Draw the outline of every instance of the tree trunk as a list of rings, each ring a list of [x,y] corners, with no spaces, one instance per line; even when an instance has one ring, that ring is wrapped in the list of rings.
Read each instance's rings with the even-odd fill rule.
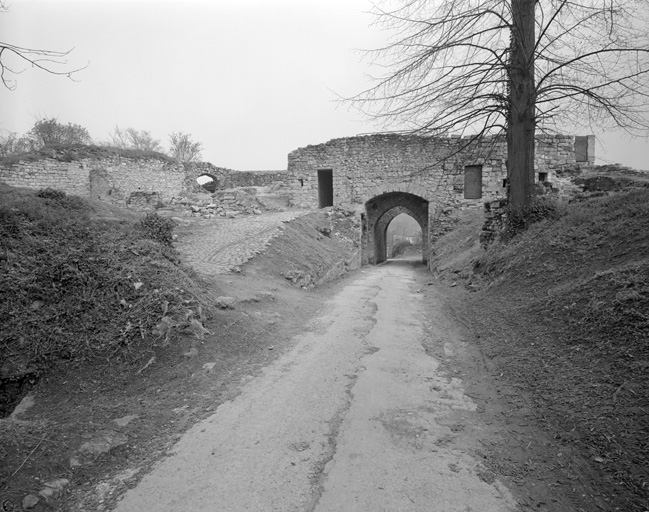
[[[535,8],[536,0],[512,0],[512,25],[509,82],[509,110],[507,124],[507,150],[508,156],[507,167],[509,183],[508,197],[510,210],[519,212],[533,201],[534,193],[535,113],[534,45],[535,41]]]

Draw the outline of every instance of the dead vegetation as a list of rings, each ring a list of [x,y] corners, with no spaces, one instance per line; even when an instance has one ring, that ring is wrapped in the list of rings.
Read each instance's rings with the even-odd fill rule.
[[[202,324],[210,310],[208,293],[193,278],[190,270],[181,266],[177,253],[170,245],[173,222],[150,214],[138,224],[92,219],[92,207],[86,201],[51,189],[29,194],[16,194],[7,188],[3,189],[0,213],[0,322],[3,326],[0,336],[0,362],[2,383],[37,377],[60,362],[80,359],[136,361],[146,356],[155,345],[167,343],[178,332],[189,331],[200,337]],[[3,408],[10,409],[12,403],[3,403]]]

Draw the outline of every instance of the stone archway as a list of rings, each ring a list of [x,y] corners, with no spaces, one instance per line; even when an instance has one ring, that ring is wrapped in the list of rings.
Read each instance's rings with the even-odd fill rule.
[[[406,213],[418,222],[422,231],[422,263],[427,264],[429,203],[426,199],[408,192],[389,192],[374,197],[365,203],[365,218],[362,242],[362,263],[376,264],[386,261],[387,255],[386,233],[389,223],[399,214]]]
[[[196,178],[196,182],[201,186],[201,188],[211,193],[215,192],[219,185],[219,181],[217,177],[209,173],[203,173]]]

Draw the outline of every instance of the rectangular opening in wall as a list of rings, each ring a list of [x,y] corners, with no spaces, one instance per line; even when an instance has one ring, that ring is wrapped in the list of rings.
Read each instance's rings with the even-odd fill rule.
[[[330,206],[333,206],[333,171],[330,169],[325,169],[323,170],[318,170],[318,187],[319,207],[322,208]]]
[[[588,162],[588,136],[575,136],[575,140],[574,147],[576,162]]]
[[[464,199],[480,199],[482,196],[482,166],[466,166],[464,176]]]
[[[539,172],[538,175],[538,182],[540,183],[544,183],[548,181],[548,173],[544,172]]]

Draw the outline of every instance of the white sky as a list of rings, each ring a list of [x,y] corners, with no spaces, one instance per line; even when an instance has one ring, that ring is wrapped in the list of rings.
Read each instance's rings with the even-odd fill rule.
[[[377,131],[378,127],[350,108],[337,102],[335,93],[348,97],[368,87],[369,65],[356,50],[377,48],[388,36],[371,25],[371,0],[60,0],[12,0],[9,12],[0,15],[0,32],[3,41],[27,47],[61,50],[74,49],[69,58],[71,67],[89,66],[75,76],[76,82],[29,69],[17,77],[17,90],[0,89],[0,129],[24,134],[40,117],[56,117],[63,123],[72,122],[86,127],[95,140],[106,140],[114,126],[146,129],[166,147],[169,133],[182,130],[204,144],[203,159],[217,166],[241,170],[286,169],[287,153],[305,145],[323,143],[333,138]],[[631,140],[626,134],[606,134],[597,142],[598,163],[619,162],[636,168],[649,169],[649,140]]]

